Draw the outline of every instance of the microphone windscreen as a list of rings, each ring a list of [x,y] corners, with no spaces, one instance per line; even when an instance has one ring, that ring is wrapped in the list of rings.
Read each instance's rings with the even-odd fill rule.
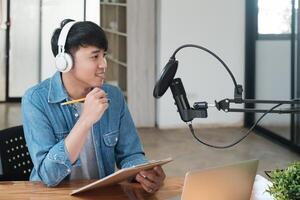
[[[160,77],[155,86],[153,91],[153,95],[155,98],[159,98],[164,95],[164,94],[168,88],[171,84],[177,71],[178,65],[178,61],[174,59],[171,58],[166,65],[163,70]]]

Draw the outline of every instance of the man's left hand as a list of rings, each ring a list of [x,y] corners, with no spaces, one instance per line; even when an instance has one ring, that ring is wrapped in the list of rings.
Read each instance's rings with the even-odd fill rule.
[[[145,171],[142,171],[137,174],[135,178],[142,186],[144,189],[146,191],[150,193],[154,193],[159,190],[163,183],[166,176],[161,166],[157,166],[153,168],[153,169]]]

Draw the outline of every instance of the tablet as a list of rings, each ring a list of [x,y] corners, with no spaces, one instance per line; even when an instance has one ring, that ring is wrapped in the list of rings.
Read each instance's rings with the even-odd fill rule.
[[[141,171],[146,170],[148,170],[154,168],[155,166],[167,164],[173,160],[172,158],[166,158],[166,159],[150,161],[147,163],[127,168],[122,169],[108,176],[84,186],[74,190],[69,195],[73,195],[86,191],[101,187],[116,184],[132,177],[133,177]]]

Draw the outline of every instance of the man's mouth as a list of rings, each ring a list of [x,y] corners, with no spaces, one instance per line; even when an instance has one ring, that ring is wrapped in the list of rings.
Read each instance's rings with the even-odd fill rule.
[[[105,74],[103,73],[100,73],[96,74],[96,78],[97,77],[104,79],[105,79]]]

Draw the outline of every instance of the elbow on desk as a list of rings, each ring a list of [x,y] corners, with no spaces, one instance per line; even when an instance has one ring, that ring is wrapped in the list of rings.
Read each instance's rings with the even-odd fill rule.
[[[70,169],[66,167],[65,168],[67,169],[57,169],[56,171],[44,169],[39,169],[37,172],[38,177],[39,181],[40,181],[48,187],[55,187],[59,185],[65,178],[66,177],[70,174]],[[34,181],[35,178],[31,179]]]
[[[64,178],[63,176],[55,179],[55,178],[47,176],[45,177],[46,176],[39,178],[42,180],[40,180],[45,186],[50,187],[55,187],[59,185],[62,181]]]
[[[58,186],[60,182],[48,182],[50,181],[46,182],[42,181],[46,186],[50,188]]]
[[[49,152],[40,163],[36,169],[36,173],[31,177],[39,177],[36,179],[38,179],[44,183],[47,187],[54,187],[56,186],[62,181],[71,173],[72,165],[69,159],[67,154],[65,153],[64,144],[65,143],[61,142],[58,147],[60,151]]]

